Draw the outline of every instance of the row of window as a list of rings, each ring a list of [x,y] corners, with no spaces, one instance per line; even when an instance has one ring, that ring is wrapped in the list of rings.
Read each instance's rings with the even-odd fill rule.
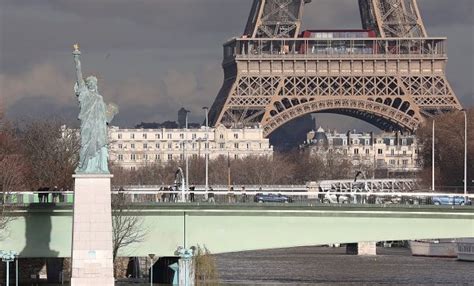
[[[167,146],[168,149],[173,149],[173,143],[169,143],[161,145],[160,143],[157,143],[153,146],[157,149],[164,148]],[[142,149],[145,150],[152,149],[153,147],[147,143],[143,143],[142,145]],[[219,143],[218,145],[220,149],[225,149],[226,147],[226,143]],[[238,143],[234,143],[234,148],[237,149],[241,148],[243,144]],[[122,149],[126,148],[126,145],[125,145],[121,143],[117,144],[118,149]],[[175,149],[177,149],[184,148],[183,143],[182,143],[175,145]],[[197,143],[192,143],[191,148],[192,149],[197,149],[198,147]],[[136,146],[137,147],[135,143],[131,143],[130,145],[130,149],[136,149]],[[205,143],[203,148],[208,149],[209,147],[209,143]],[[243,145],[247,148],[245,149],[250,149],[250,143]],[[262,146],[262,143],[259,143],[259,147],[261,150]]]
[[[355,155],[359,155],[360,153],[358,148],[354,148],[356,149],[353,149],[353,154]],[[377,152],[378,155],[383,155],[383,149],[378,149]],[[370,155],[370,149],[365,149],[365,153],[366,155]],[[395,155],[395,150],[391,148],[390,153],[391,155]],[[407,150],[403,150],[402,153],[404,155],[408,155],[407,152]],[[346,156],[348,152],[347,149],[344,149],[343,152]],[[328,149],[329,153],[333,153],[333,149]],[[418,150],[416,148],[415,150],[415,154],[418,154]],[[400,153],[396,154],[399,155]]]
[[[363,145],[370,145],[370,140],[368,139],[351,139],[350,141],[351,145],[357,145],[362,143],[362,142],[366,143]],[[408,145],[407,139],[402,139],[401,145],[406,146]],[[395,145],[395,139],[390,139],[390,145],[393,146]],[[376,144],[384,144],[384,141],[382,140],[377,140]],[[347,140],[343,138],[342,145],[347,145]],[[333,139],[329,139],[328,141],[329,145],[333,145]]]
[[[156,154],[152,155],[144,154],[140,155],[136,154],[125,155],[120,153],[117,157],[118,161],[130,160],[133,161],[141,160],[148,161],[153,160],[158,161],[162,159],[162,157],[160,154]],[[169,160],[177,159],[182,160],[184,159],[184,155],[182,154],[177,155],[173,156],[173,154],[167,154],[167,156],[162,156]],[[193,154],[189,157],[191,157],[195,159],[199,156],[197,154]]]
[[[401,162],[391,159],[393,160],[389,160],[389,164],[392,165],[400,165],[399,163]],[[403,166],[407,166],[409,164],[409,160],[402,160],[402,164]]]
[[[146,154],[138,155],[140,154],[130,154],[128,155],[120,154],[116,157],[118,161],[124,161],[128,160],[133,161],[140,161],[138,160],[147,161],[159,161],[163,159],[161,158],[165,158],[168,160],[184,160],[184,154],[178,154],[180,155],[173,154],[169,154],[161,156],[160,154],[156,154],[152,155]],[[198,158],[198,154],[190,154],[189,158],[197,159]],[[237,154],[233,154],[234,159],[238,159],[239,155]],[[209,155],[205,155],[208,157],[209,159]]]
[[[129,135],[129,139],[138,139],[138,135],[137,137],[134,133],[130,133]],[[157,133],[153,135],[155,139],[161,139],[161,134]],[[141,137],[143,139],[148,139],[148,137],[149,137],[147,133],[143,133]],[[166,137],[168,139],[173,139],[173,135],[172,133],[168,133]],[[180,133],[179,135],[179,139],[185,139],[185,135],[184,133]],[[122,133],[118,133],[117,136],[118,139],[123,139],[123,135]],[[239,135],[238,133],[234,133],[233,135],[234,139],[239,139]],[[192,133],[191,137],[193,138],[191,139],[195,139],[197,138],[197,134],[196,133]],[[220,139],[224,139],[224,134],[220,134],[219,137]]]

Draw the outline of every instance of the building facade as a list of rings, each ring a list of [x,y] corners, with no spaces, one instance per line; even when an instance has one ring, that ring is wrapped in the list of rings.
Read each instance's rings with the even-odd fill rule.
[[[110,160],[121,167],[133,170],[142,167],[153,164],[162,163],[173,160],[176,161],[183,160],[187,157],[192,158],[204,157],[207,153],[211,160],[221,156],[228,156],[233,159],[242,158],[249,156],[273,156],[273,147],[270,145],[269,140],[263,137],[263,129],[257,128],[229,129],[221,125],[215,128],[183,129],[121,129],[117,127],[109,127],[110,145]]]
[[[377,170],[387,170],[388,173],[410,173],[419,171],[422,167],[421,161],[419,156],[421,147],[418,143],[415,135],[403,135],[398,132],[377,134],[371,133],[359,133],[355,132],[339,133],[335,131],[326,131],[321,127],[316,131],[310,131],[307,135],[307,139],[304,145],[300,147],[309,149],[311,154],[315,154],[327,156],[335,155],[340,158],[349,159],[353,165],[367,166]]]

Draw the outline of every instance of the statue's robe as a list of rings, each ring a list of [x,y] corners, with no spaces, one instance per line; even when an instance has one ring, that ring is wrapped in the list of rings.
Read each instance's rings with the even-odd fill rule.
[[[107,143],[108,141],[106,106],[101,95],[96,92],[91,91],[85,86],[80,88],[76,83],[75,90],[80,106],[80,112],[78,117],[81,122],[81,129],[80,133],[81,141],[80,159],[79,164],[76,170],[78,174],[84,173],[88,174],[105,173],[109,173],[107,161],[108,157]]]

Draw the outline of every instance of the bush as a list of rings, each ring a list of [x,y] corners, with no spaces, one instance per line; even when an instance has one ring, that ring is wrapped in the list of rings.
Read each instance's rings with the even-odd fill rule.
[[[218,274],[215,257],[211,253],[206,247],[202,247],[198,245],[195,251],[194,259],[195,269],[195,281],[196,285],[218,285]]]

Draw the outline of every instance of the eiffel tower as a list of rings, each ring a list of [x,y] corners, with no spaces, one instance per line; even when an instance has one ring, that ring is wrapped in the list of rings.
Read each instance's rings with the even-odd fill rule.
[[[447,37],[428,37],[416,0],[359,0],[362,30],[301,31],[301,21],[303,9],[312,0],[254,0],[243,36],[231,39],[224,44],[224,82],[210,110],[210,122],[215,126],[221,124],[233,128],[258,126],[262,127],[266,137],[282,125],[302,115],[313,113],[332,113],[350,116],[366,121],[385,131],[415,131],[425,119],[443,113],[462,108],[446,78],[447,55],[446,50]]]

